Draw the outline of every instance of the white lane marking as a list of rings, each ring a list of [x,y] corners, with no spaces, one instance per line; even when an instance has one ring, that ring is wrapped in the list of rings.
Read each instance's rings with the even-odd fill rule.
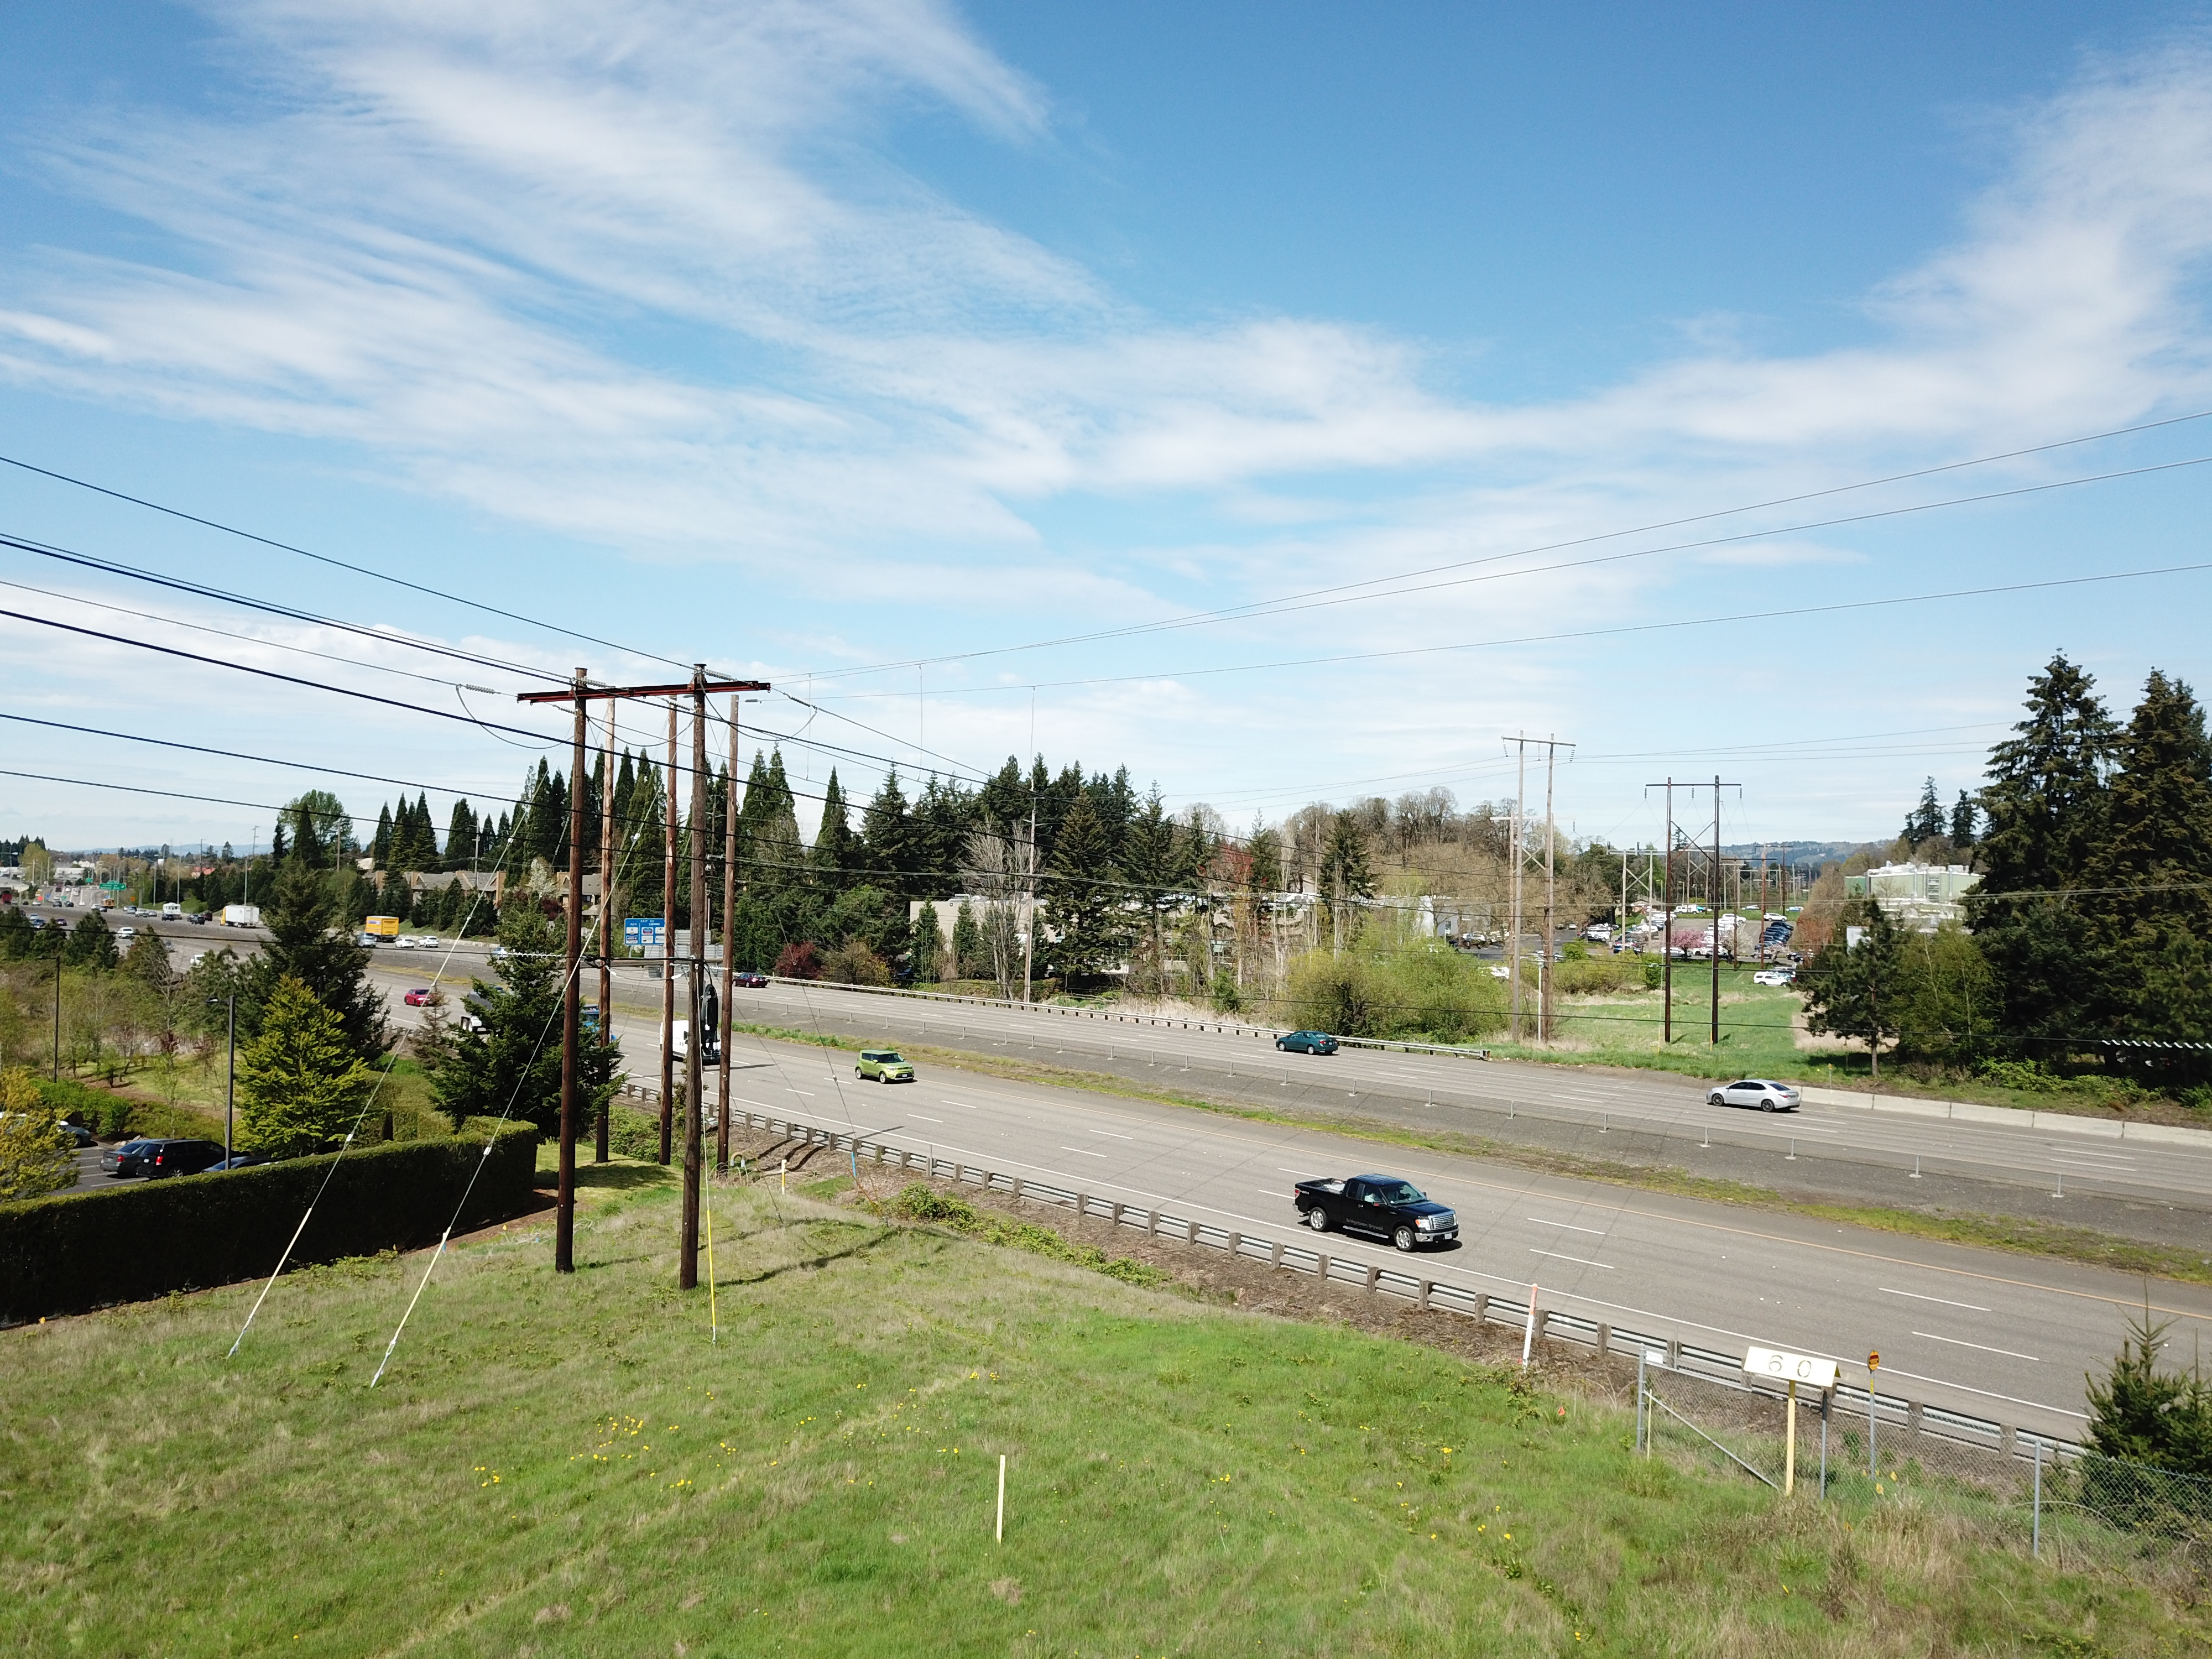
[[[978,1109],[968,1103],[960,1102],[948,1099],[941,1099],[939,1103],[970,1109]]]
[[[1106,1158],[1107,1154],[1090,1150],[1064,1146],[1060,1149],[1082,1155],[1102,1158]]]
[[[920,1119],[936,1123],[943,1123],[945,1120],[915,1112],[908,1115]]]
[[[1288,1173],[1295,1176],[1310,1176],[1310,1171],[1282,1166],[1278,1166],[1279,1172]]]
[[[2113,1154],[2070,1145],[2046,1144],[2055,1156],[2068,1156],[2102,1159],[2126,1163],[2135,1162],[2132,1155]]]
[[[787,1091],[811,1098],[813,1091],[801,1090],[793,1087]]]
[[[2131,1158],[2118,1158],[2107,1155],[2055,1152],[2050,1155],[2053,1163],[2075,1163],[2089,1168],[2108,1168],[2118,1172],[2133,1169],[2135,1160]]]
[[[1602,1230],[1557,1222],[1531,1216],[1524,1218],[1534,1224],[1583,1232],[1601,1237],[1605,1236]]]
[[[1612,1265],[1531,1247],[1529,1253],[1568,1261],[1610,1271],[1614,1270]]]
[[[1754,1333],[1632,1304],[1614,1302],[1576,1291],[1558,1291],[1553,1293],[1583,1307],[1675,1324],[1687,1329],[1704,1330],[1734,1341],[1757,1342],[1772,1333]],[[1905,1371],[1899,1367],[1885,1366],[1883,1372],[1966,1394],[2087,1421],[2087,1413],[1987,1390],[1948,1379]],[[1260,1225],[1272,1224],[1264,1218],[1238,1212],[1184,1195],[1176,1196],[1158,1193],[1116,1181],[1113,1188],[1155,1204],[1193,1203],[1223,1218]],[[1472,1267],[1454,1267],[1449,1269],[1467,1278],[1516,1290],[1526,1287],[1523,1280]],[[1073,1174],[1016,1157],[1013,1161],[1048,1176],[1063,1180],[1080,1179]],[[987,1156],[975,1149],[947,1146],[939,1149],[975,1158]],[[885,1130],[885,1139],[896,1138],[926,1145],[920,1138]],[[1360,1243],[1347,1237],[1345,1244],[1355,1245]],[[1603,1268],[1608,1264],[1592,1263]],[[1387,1260],[1396,1260],[1395,1252]]]
[[[1918,1299],[1974,1311],[1990,1312],[1991,1309],[1976,1304],[1972,1304],[1936,1297],[1878,1285],[1880,1292]]]
[[[1915,1336],[1970,1348],[2002,1356],[2018,1358],[2033,1363],[2041,1363],[2038,1357],[1929,1333],[1915,1331],[1911,1334]]]
[[[1292,1197],[1292,1194],[1269,1189],[1256,1189],[1261,1195],[1278,1199]]]
[[[1100,1129],[1091,1128],[1088,1132],[1095,1134],[1133,1141],[1134,1137],[1133,1135]]]

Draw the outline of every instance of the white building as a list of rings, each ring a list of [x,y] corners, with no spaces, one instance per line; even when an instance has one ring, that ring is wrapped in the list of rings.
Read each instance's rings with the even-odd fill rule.
[[[1963,896],[1978,884],[1979,876],[1963,865],[1940,866],[1908,862],[1880,866],[1858,876],[1845,877],[1846,897],[1870,899],[1894,924],[1931,934],[1942,922],[1963,921]]]

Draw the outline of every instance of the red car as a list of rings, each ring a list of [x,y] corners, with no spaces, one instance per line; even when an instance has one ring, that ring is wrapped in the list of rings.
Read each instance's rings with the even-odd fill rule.
[[[404,1001],[407,1006],[423,1006],[431,1003],[437,994],[430,988],[417,988],[410,989],[404,994]]]
[[[733,986],[749,988],[766,988],[769,982],[767,977],[757,973],[746,972],[735,974],[732,980]]]

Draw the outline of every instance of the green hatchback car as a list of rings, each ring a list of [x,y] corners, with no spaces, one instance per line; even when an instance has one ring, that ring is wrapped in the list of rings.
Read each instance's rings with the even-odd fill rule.
[[[915,1073],[912,1064],[902,1058],[895,1049],[862,1050],[855,1067],[856,1077],[863,1080],[872,1079],[881,1083],[909,1082],[915,1080]]]

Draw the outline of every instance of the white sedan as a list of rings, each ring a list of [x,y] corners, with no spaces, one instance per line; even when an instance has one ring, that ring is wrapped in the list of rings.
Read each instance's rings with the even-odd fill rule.
[[[1752,976],[1754,985],[1773,987],[1787,987],[1794,982],[1794,971],[1785,968],[1770,968],[1759,970]]]
[[[1752,1108],[1767,1112],[1796,1111],[1800,1104],[1799,1091],[1786,1085],[1769,1080],[1743,1079],[1715,1088],[1708,1095],[1708,1104]]]

